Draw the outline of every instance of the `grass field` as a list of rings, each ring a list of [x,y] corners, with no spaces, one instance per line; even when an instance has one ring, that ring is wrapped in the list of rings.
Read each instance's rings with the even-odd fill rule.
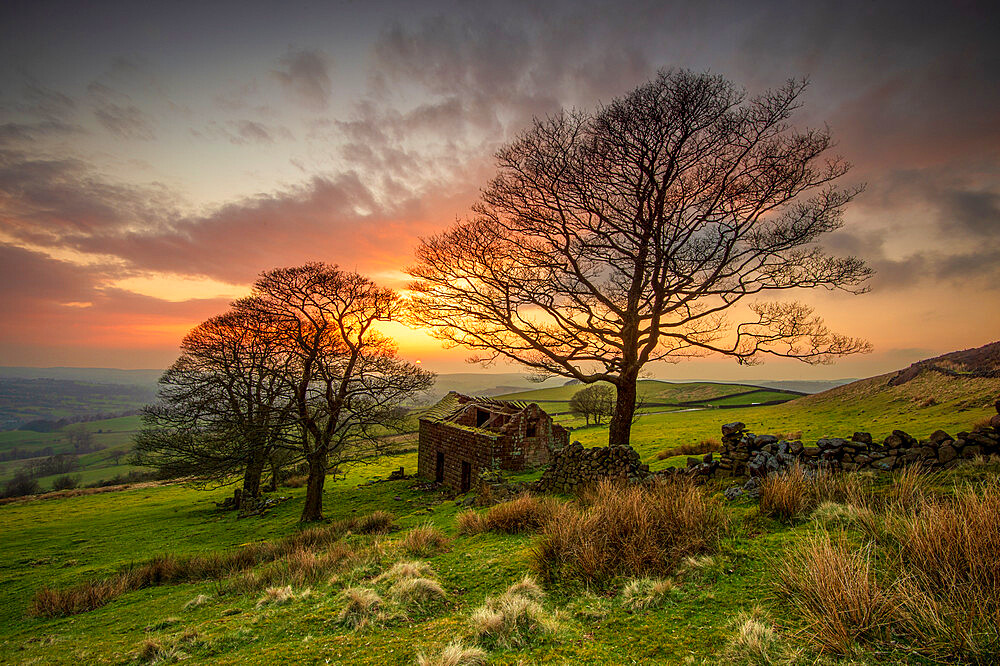
[[[476,640],[469,621],[475,609],[528,573],[536,538],[530,534],[458,534],[455,517],[463,508],[439,492],[422,490],[409,480],[362,485],[402,465],[411,473],[417,464],[414,452],[350,470],[345,478],[328,480],[325,504],[328,519],[338,520],[382,510],[392,513],[398,529],[386,537],[348,534],[345,544],[374,554],[361,566],[312,583],[309,596],[299,587],[284,605],[257,605],[263,592],[236,592],[221,581],[164,584],[124,594],[101,608],[69,617],[44,619],[26,614],[33,593],[44,585],[64,587],[113,574],[123,567],[168,552],[181,555],[227,551],[255,541],[277,539],[296,532],[303,490],[283,488],[277,495],[290,498],[261,517],[241,519],[214,506],[231,492],[226,488],[202,491],[174,484],[96,495],[19,502],[0,507],[0,664],[140,664],[169,662],[227,664],[414,664],[417,652],[439,653],[456,635],[470,644]],[[904,649],[873,652],[861,649],[843,658],[823,653],[800,638],[807,625],[775,595],[775,563],[782,553],[821,529],[817,521],[778,521],[762,515],[753,501],[726,505],[730,527],[714,558],[681,576],[660,605],[638,610],[628,607],[620,587],[602,591],[562,586],[550,587],[541,606],[555,628],[521,646],[491,645],[487,658],[489,664],[816,663],[932,663]],[[656,461],[656,453],[669,446],[719,436],[721,423],[742,420],[756,433],[801,430],[806,440],[867,430],[879,438],[899,427],[920,438],[941,427],[953,434],[989,414],[1000,385],[996,380],[965,380],[930,375],[888,390],[880,379],[774,406],[645,415],[633,427],[633,444],[651,467],[683,464],[684,457]],[[441,603],[354,630],[338,623],[345,588],[374,583],[396,561],[414,558],[402,548],[407,530],[429,523],[441,529],[449,540],[444,550],[424,556],[447,595]],[[753,613],[763,621],[772,642],[791,656],[781,661],[754,661],[743,645],[741,613]],[[947,489],[956,479],[973,480],[997,473],[994,468],[962,468],[936,481]],[[576,428],[570,436],[589,446],[606,443],[607,427]],[[727,482],[711,481],[709,492],[718,495]],[[170,650],[150,651],[151,641]]]

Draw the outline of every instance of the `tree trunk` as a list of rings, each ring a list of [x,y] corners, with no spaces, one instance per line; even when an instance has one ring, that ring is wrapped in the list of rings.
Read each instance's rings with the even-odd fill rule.
[[[260,491],[261,479],[266,459],[262,451],[258,449],[252,452],[248,458],[244,475],[242,499],[257,499],[260,495]]]
[[[630,446],[630,432],[636,405],[638,371],[621,375],[617,387],[616,404],[615,411],[610,420],[609,433],[609,446]]]
[[[278,487],[280,472],[280,465],[278,465],[273,456],[269,459],[270,471],[270,480],[269,489],[272,493],[278,491]]]
[[[314,453],[308,457],[309,471],[304,508],[300,520],[302,522],[308,522],[322,520],[323,516],[322,512],[323,492],[326,475],[326,458],[325,454]]]

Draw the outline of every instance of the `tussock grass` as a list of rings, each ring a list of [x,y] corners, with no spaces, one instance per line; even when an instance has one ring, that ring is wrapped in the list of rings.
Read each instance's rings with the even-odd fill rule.
[[[374,589],[363,587],[352,587],[343,591],[341,595],[343,605],[337,619],[338,623],[353,629],[358,629],[366,627],[378,620],[381,615],[381,611],[384,605],[382,597]]]
[[[535,601],[542,601],[546,595],[536,580],[529,575],[526,574],[522,579],[514,583],[507,589],[508,593],[522,596]]]
[[[486,663],[487,653],[480,648],[473,646],[467,646],[459,640],[455,640],[443,649],[439,655],[429,656],[422,653],[417,654],[416,661],[418,666],[479,666]]]
[[[562,505],[552,520],[547,523],[531,553],[531,565],[546,583],[567,580],[604,587],[617,578],[667,573],[674,570],[686,556],[713,553],[726,527],[726,517],[720,505],[689,479],[679,479],[658,483],[651,487],[625,485],[610,481],[602,481],[578,504]]]
[[[438,528],[431,523],[427,522],[408,531],[400,544],[403,549],[412,555],[420,557],[427,557],[432,556],[446,549],[449,543],[447,536]]]
[[[714,438],[706,438],[695,444],[684,444],[662,450],[656,454],[657,460],[664,460],[668,458],[682,455],[693,456],[703,455],[709,453],[722,452],[722,445],[720,441]]]
[[[456,517],[456,521],[458,533],[462,535],[474,535],[486,531],[486,525],[484,517],[477,511],[470,509],[459,513]]]
[[[775,630],[763,615],[759,608],[754,608],[751,612],[739,614],[733,624],[733,631],[723,651],[724,663],[745,664],[755,666],[769,666],[786,662],[783,647]]]
[[[272,587],[266,588],[264,596],[257,601],[256,607],[260,608],[266,605],[283,605],[292,601],[295,597],[291,586],[286,586],[282,587]]]
[[[958,660],[974,663],[994,663],[1000,659],[1000,492],[1000,480],[993,479],[981,485],[958,488],[953,499],[925,499],[918,510],[891,524],[888,530],[899,556],[901,585],[899,620],[904,629],[929,657],[941,660]]]
[[[496,598],[488,597],[482,606],[476,609],[471,615],[469,621],[477,640],[489,647],[519,648],[528,645],[541,636],[555,632],[558,626],[554,619],[547,615],[540,603],[519,594],[507,592]]]
[[[675,588],[674,582],[670,579],[662,579],[643,577],[633,579],[624,586],[621,593],[621,603],[627,609],[633,612],[661,606],[667,601],[669,595]]]
[[[435,605],[446,597],[446,593],[442,586],[435,580],[423,577],[410,577],[401,580],[392,585],[389,591],[389,595],[394,602],[405,608],[424,609]]]
[[[484,527],[486,531],[499,532],[511,534],[525,532],[534,532],[542,529],[545,525],[557,512],[561,503],[555,498],[525,494],[513,500],[495,505],[489,509],[483,518]]]
[[[809,635],[822,649],[844,654],[860,639],[873,639],[878,637],[889,624],[894,602],[892,593],[884,588],[876,581],[874,569],[874,554],[871,547],[860,548],[833,542],[828,534],[823,533],[808,539],[789,553],[780,563],[778,571],[778,591],[807,622]]]
[[[231,551],[206,553],[181,557],[170,553],[156,556],[143,564],[134,564],[107,578],[87,581],[68,588],[43,587],[36,592],[29,605],[29,614],[41,617],[53,617],[77,614],[95,609],[128,592],[157,585],[194,582],[235,577],[233,588],[242,591],[257,590],[285,579],[300,584],[314,581],[349,558],[352,552],[346,545],[337,543],[341,536],[357,527],[362,518],[355,518],[326,526],[306,529],[276,541],[253,543]],[[259,572],[247,571],[259,565],[281,560],[282,571]],[[317,555],[311,551],[327,549],[325,554]]]
[[[358,518],[352,529],[355,533],[362,534],[387,534],[394,526],[394,516],[388,512],[382,510],[378,510]]]
[[[429,578],[433,576],[433,570],[429,563],[421,561],[401,561],[396,563],[389,569],[376,577],[372,582],[380,582],[386,580],[396,582],[407,579],[414,578]]]
[[[802,465],[797,463],[780,473],[770,475],[763,480],[760,487],[760,510],[766,515],[786,521],[791,521],[809,514],[824,503],[833,502],[847,502],[859,506],[868,506],[870,499],[870,479],[860,474],[852,473],[836,473],[820,469],[807,471]]]

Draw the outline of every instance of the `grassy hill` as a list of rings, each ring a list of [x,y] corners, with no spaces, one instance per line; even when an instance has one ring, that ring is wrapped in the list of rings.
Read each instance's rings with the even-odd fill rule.
[[[325,552],[295,554],[297,565],[319,573],[292,585],[284,601],[268,602],[263,564],[247,574],[158,585],[124,593],[100,608],[68,617],[40,618],[27,615],[30,598],[43,586],[65,587],[103,578],[162,554],[217,556],[248,545],[295,535],[304,489],[284,487],[277,495],[287,499],[263,516],[242,519],[214,507],[230,490],[199,491],[179,485],[141,487],[121,492],[18,502],[0,508],[0,664],[145,664],[169,662],[219,664],[415,664],[417,652],[437,654],[457,636],[474,643],[471,623],[476,610],[530,572],[539,541],[532,532],[462,534],[457,524],[462,502],[410,480],[373,483],[401,465],[414,472],[417,454],[410,452],[349,470],[344,478],[328,478],[325,505],[330,520],[348,520],[377,510],[391,513],[397,528],[388,535],[347,534]],[[551,584],[537,603],[551,629],[522,644],[490,644],[486,664],[757,663],[891,664],[933,663],[904,646],[874,649],[862,646],[842,658],[805,641],[812,626],[775,594],[779,565],[792,551],[830,530],[857,552],[867,538],[846,507],[833,507],[808,519],[780,520],[768,516],[753,500],[722,504],[721,495],[729,480],[711,480],[705,491],[723,505],[729,527],[715,554],[688,562],[671,576],[660,601],[647,607],[629,606],[625,579],[605,591],[567,584]],[[722,423],[741,420],[757,433],[801,431],[804,441],[866,429],[878,438],[899,427],[920,438],[941,427],[952,434],[993,413],[992,403],[1000,396],[1000,378],[950,374],[926,368],[899,382],[900,373],[890,373],[776,405],[642,415],[633,428],[633,445],[652,466],[683,463],[683,459],[656,460],[663,448],[719,436]],[[347,608],[344,595],[359,587],[377,590],[387,605],[395,593],[384,577],[398,561],[422,560],[446,593],[442,601],[385,613],[379,621],[352,630],[338,621]],[[701,383],[688,386],[648,381],[642,389],[648,395],[718,403],[753,387]],[[948,494],[967,481],[983,482],[998,475],[996,463],[972,463],[932,479],[933,492]],[[410,546],[411,531],[431,525],[446,538],[442,545],[416,553]],[[0,446],[43,444],[59,434],[3,433]],[[607,427],[575,428],[570,436],[592,446],[606,443]],[[122,445],[133,422],[123,421],[92,426]],[[535,400],[569,398],[575,386],[531,391]],[[294,564],[291,559],[277,563],[287,573]],[[892,479],[875,480],[882,493]],[[578,425],[570,416],[559,416],[568,426]]]

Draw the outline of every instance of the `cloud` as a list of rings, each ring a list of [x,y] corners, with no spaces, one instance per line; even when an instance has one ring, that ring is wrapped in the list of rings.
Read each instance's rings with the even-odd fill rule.
[[[273,75],[290,95],[310,110],[321,111],[327,108],[332,86],[328,71],[328,60],[322,52],[313,50],[290,51],[280,60],[280,68],[273,71]]]
[[[152,123],[147,115],[132,103],[128,96],[118,92],[103,84],[95,82],[88,86],[88,92],[94,103],[94,115],[98,122],[109,132],[121,138],[150,141],[156,138]]]

